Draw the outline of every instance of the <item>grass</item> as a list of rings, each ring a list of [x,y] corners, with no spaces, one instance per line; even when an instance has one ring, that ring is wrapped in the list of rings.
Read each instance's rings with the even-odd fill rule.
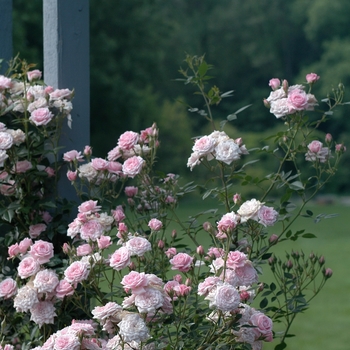
[[[314,213],[313,218],[321,213],[330,214],[336,213],[340,215],[334,218],[324,219],[317,223],[311,218],[301,218],[295,223],[294,230],[304,229],[308,232],[316,234],[317,238],[311,239],[301,238],[295,242],[280,243],[275,247],[277,255],[284,256],[285,251],[298,250],[303,250],[306,255],[312,252],[324,256],[326,260],[325,267],[330,267],[333,271],[333,276],[329,279],[319,295],[311,301],[310,308],[304,313],[298,315],[290,331],[297,336],[287,340],[287,349],[319,350],[320,349],[345,350],[349,349],[350,337],[348,330],[350,323],[350,299],[349,295],[350,285],[350,279],[348,275],[348,266],[350,266],[350,256],[349,252],[350,242],[349,226],[350,220],[350,207],[339,203],[332,204],[322,205],[313,204],[307,207]],[[210,202],[189,201],[182,204],[178,211],[180,217],[185,220],[188,216],[210,208]],[[278,343],[264,343],[264,350],[272,350]],[[196,238],[202,245],[207,241],[204,235]],[[274,233],[274,228],[270,228],[271,233]],[[267,265],[264,270],[270,270]],[[201,222],[205,221],[204,217]]]

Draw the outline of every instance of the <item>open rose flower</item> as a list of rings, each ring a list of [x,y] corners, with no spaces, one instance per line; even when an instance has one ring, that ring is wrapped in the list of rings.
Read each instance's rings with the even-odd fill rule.
[[[47,125],[52,119],[53,119],[54,115],[47,107],[42,107],[44,108],[39,108],[34,110],[29,118],[30,121],[37,126]]]
[[[186,253],[178,253],[169,261],[172,266],[171,270],[178,270],[182,272],[187,272],[192,268],[193,258],[189,255]]]

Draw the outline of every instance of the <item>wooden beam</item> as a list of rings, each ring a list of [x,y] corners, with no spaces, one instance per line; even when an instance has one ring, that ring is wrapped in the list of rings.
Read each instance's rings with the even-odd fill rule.
[[[62,0],[44,0],[43,5],[44,59],[44,70],[43,74],[45,83],[55,88],[67,88],[75,90],[75,96],[73,100],[72,123],[72,130],[65,123],[61,142],[61,146],[65,146],[60,155],[66,152],[74,149],[82,152],[85,146],[90,144],[90,112],[89,53],[89,0],[76,0],[72,1]],[[59,193],[62,198],[75,199],[71,185],[63,173],[59,188]]]

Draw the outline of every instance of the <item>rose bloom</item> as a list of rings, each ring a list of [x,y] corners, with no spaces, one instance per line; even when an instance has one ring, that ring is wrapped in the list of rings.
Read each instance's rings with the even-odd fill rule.
[[[277,78],[272,78],[271,80],[270,78],[269,85],[272,89],[272,90],[276,90],[280,87],[281,83],[279,79]]]
[[[112,174],[116,174],[119,175],[122,171],[122,164],[120,162],[114,161],[109,161],[108,164],[108,169],[107,167],[108,172]]]
[[[262,206],[258,212],[258,222],[265,226],[273,226],[277,220],[279,215],[277,211],[272,208],[273,207]]]
[[[0,131],[0,148],[1,150],[5,150],[11,148],[13,144],[13,138],[11,134],[2,131],[1,133]]]
[[[81,344],[78,336],[74,334],[68,332],[65,334],[59,333],[55,338],[55,342],[54,349],[57,350],[77,350],[81,349]]]
[[[40,269],[40,264],[38,260],[31,256],[27,256],[19,263],[18,270],[18,275],[23,279],[35,275]]]
[[[145,162],[143,158],[139,156],[134,156],[132,157],[127,159],[123,164],[122,168],[123,174],[131,178],[133,178],[140,173],[142,169]]]
[[[149,221],[148,225],[151,229],[151,230],[155,231],[159,231],[162,227],[163,225],[161,221],[155,218],[154,218]]]
[[[50,100],[54,100],[66,98],[64,99],[70,99],[72,96],[72,91],[68,89],[57,89],[50,93]]]
[[[46,230],[47,226],[45,224],[41,223],[33,225],[31,225],[29,227],[29,236],[32,238],[37,238],[40,234]]]
[[[114,161],[121,157],[122,156],[122,152],[119,146],[116,147],[112,149],[112,150],[108,152],[107,157],[108,161]]]
[[[308,102],[308,98],[307,94],[302,90],[297,88],[290,91],[288,93],[287,102],[289,107],[289,111],[292,113],[295,111],[304,110],[307,108]]]
[[[24,132],[20,129],[12,130],[14,129],[7,129],[6,132],[10,134],[13,138],[13,143],[18,146],[19,145],[25,141],[26,136]]]
[[[59,282],[57,274],[52,270],[46,269],[38,272],[35,277],[33,283],[34,287],[37,289],[38,293],[49,293],[54,291]]]
[[[42,72],[41,71],[36,69],[37,70],[29,71],[27,73],[28,81],[38,80],[41,79],[42,75]]]
[[[91,244],[84,244],[77,247],[77,249],[76,254],[77,252],[77,256],[83,256],[88,255],[92,253],[92,249],[90,245]]]
[[[178,270],[182,272],[187,272],[191,269],[193,260],[193,258],[189,255],[185,253],[178,253],[169,261],[172,266],[171,270]]]
[[[240,159],[240,157],[241,151],[239,147],[233,140],[229,139],[230,140],[225,140],[221,142],[216,146],[215,150],[216,154],[215,156],[216,160],[221,161],[229,165],[234,161]]]
[[[311,84],[314,83],[320,79],[320,75],[319,77],[316,73],[310,73],[306,75],[306,79],[307,83]]]
[[[42,107],[44,108],[39,108],[35,110],[32,112],[30,117],[29,118],[30,121],[37,126],[46,125],[53,119],[54,115],[54,114],[50,112],[50,110],[46,107]]]
[[[24,238],[19,244],[18,246],[21,254],[25,254],[29,248],[33,243],[31,239],[29,238]]]
[[[240,207],[237,212],[241,217],[241,222],[243,223],[249,220],[250,219],[255,219],[257,216],[257,214],[263,204],[259,201],[255,199],[251,199],[243,203]]]
[[[138,294],[136,294],[135,299],[135,305],[140,313],[148,313],[155,314],[157,310],[161,308],[163,306],[164,300],[164,293],[161,291],[157,289],[150,288],[146,288],[145,292]]]
[[[37,291],[27,285],[25,285],[25,286],[19,289],[14,299],[14,308],[15,308],[17,312],[26,312],[34,306],[35,304],[39,302],[38,297]]]
[[[125,342],[129,342],[134,341],[139,342],[146,341],[150,336],[148,329],[145,323],[139,314],[135,313],[129,313],[125,314],[121,322],[118,323],[119,333],[122,337]]]
[[[130,264],[130,254],[129,250],[125,247],[121,247],[112,254],[109,260],[109,265],[114,269],[118,271],[122,269]]]
[[[151,251],[152,249],[151,243],[145,238],[141,237],[133,237],[127,241],[125,246],[130,252],[131,256],[135,255],[139,256],[143,256],[147,251]]]
[[[84,202],[78,207],[78,212],[80,213],[84,213],[89,214],[98,212],[101,210],[101,206],[98,205],[98,201],[89,200]]]
[[[131,271],[129,274],[124,276],[121,282],[121,283],[124,287],[125,291],[131,289],[133,294],[139,294],[145,292],[145,288],[148,284],[148,280],[146,274],[143,272],[140,273],[136,271]]]
[[[263,313],[261,312],[255,311],[257,312],[254,312],[250,319],[250,321],[252,325],[257,327],[257,329],[260,333],[264,335],[268,333],[272,332],[272,330],[273,324],[271,319]]]
[[[92,219],[85,223],[81,226],[80,231],[81,238],[87,241],[91,240],[94,241],[102,235],[103,235],[104,231],[103,225],[98,221],[94,219]]]
[[[54,253],[54,248],[52,243],[40,240],[34,243],[31,247],[29,254],[34,258],[41,264],[47,263],[53,257]]]
[[[24,173],[29,170],[32,169],[32,163],[26,160],[22,160],[24,161],[17,161],[12,170],[16,173]]]
[[[217,286],[221,281],[219,277],[211,276],[209,276],[202,282],[198,284],[198,289],[197,293],[202,296],[204,295],[208,295],[210,291],[217,287]]]
[[[68,162],[78,161],[82,161],[83,157],[81,154],[82,153],[75,150],[72,150],[63,154],[63,159]]]
[[[92,182],[96,180],[98,176],[98,171],[97,171],[93,168],[91,163],[81,165],[78,169],[80,179],[81,178],[85,178],[90,182]]]
[[[216,308],[224,312],[228,312],[233,311],[237,309],[240,303],[240,295],[236,288],[229,284],[221,284],[223,285],[218,285],[216,289],[214,289],[207,295],[205,299],[209,301],[209,306]]]
[[[3,90],[8,89],[12,87],[12,81],[11,79],[6,77],[2,75],[0,75],[0,90]]]
[[[270,111],[270,113],[274,114],[276,118],[280,118],[290,114],[287,98],[283,98],[276,101],[271,102]]]
[[[55,308],[52,302],[46,301],[40,301],[34,305],[30,310],[31,314],[31,316],[30,320],[34,322],[39,325],[39,329],[40,328],[45,324],[54,324],[54,317],[57,316],[55,312]]]
[[[17,286],[16,281],[11,278],[7,278],[0,283],[0,298],[8,299],[15,295],[17,292]]]
[[[200,156],[203,156],[213,152],[215,148],[216,144],[215,140],[212,137],[208,136],[204,136],[199,139],[196,140],[194,145],[192,149],[195,152]]]
[[[75,181],[77,178],[77,171],[72,171],[68,170],[66,175],[69,181]]]
[[[8,259],[10,259],[16,256],[21,253],[21,251],[19,247],[18,243],[16,243],[8,247],[8,257],[9,255]]]
[[[315,153],[316,153],[320,152],[323,146],[322,142],[315,140],[313,141],[307,146],[310,152]]]
[[[234,212],[230,212],[222,216],[222,217],[218,223],[218,230],[226,233],[233,230],[237,225],[239,222],[239,216],[237,216]]]
[[[111,237],[109,236],[103,236],[103,235],[99,238],[97,238],[97,240],[98,248],[102,250],[107,248],[112,244]]]
[[[64,271],[64,275],[66,280],[70,283],[74,283],[73,284],[81,282],[87,279],[89,275],[90,269],[89,270],[89,265],[90,264],[79,261],[75,261]]]
[[[134,197],[138,192],[138,188],[134,186],[126,186],[124,191],[126,195],[126,196],[130,197]]]
[[[243,252],[237,251],[231,251],[228,253],[227,260],[227,267],[231,269],[235,269],[238,267],[243,267],[245,264],[247,260],[247,256]]]
[[[107,170],[108,168],[109,162],[102,158],[94,158],[91,162],[92,167],[96,170],[98,171]]]
[[[127,131],[120,136],[118,142],[118,146],[119,146],[121,150],[129,150],[133,148],[137,143],[139,139],[139,135],[135,132],[131,131]]]
[[[57,285],[55,290],[56,296],[57,298],[62,299],[66,296],[70,296],[74,294],[74,290],[73,286],[66,280],[64,279],[60,281],[59,281],[58,285]]]

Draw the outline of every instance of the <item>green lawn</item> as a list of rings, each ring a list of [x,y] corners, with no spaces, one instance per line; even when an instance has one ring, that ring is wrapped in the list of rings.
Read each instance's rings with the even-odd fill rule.
[[[350,244],[350,207],[339,203],[330,205],[312,205],[307,208],[313,211],[314,216],[323,213],[329,214],[338,213],[338,217],[322,220],[318,223],[314,223],[313,219],[307,218],[300,218],[293,228],[298,229],[304,229],[308,232],[316,234],[318,238],[310,239],[301,238],[295,242],[281,243],[275,247],[277,253],[282,253],[283,257],[285,251],[296,250],[303,250],[306,255],[312,251],[319,255],[324,255],[326,259],[325,267],[330,267],[333,271],[333,275],[318,296],[312,301],[309,309],[303,314],[298,315],[295,323],[292,327],[291,332],[297,335],[293,338],[289,338],[287,349],[318,350],[322,349],[337,350],[348,350],[350,346],[350,334],[349,330],[350,324],[350,281],[348,270],[350,263],[350,256],[349,252]],[[179,211],[180,217],[185,218],[198,212],[210,208],[210,204],[194,201],[181,204]],[[272,350],[277,343],[265,343],[264,350]],[[204,236],[199,238],[202,245],[206,240]],[[271,233],[275,232],[271,227]],[[268,265],[264,268],[269,270]]]

